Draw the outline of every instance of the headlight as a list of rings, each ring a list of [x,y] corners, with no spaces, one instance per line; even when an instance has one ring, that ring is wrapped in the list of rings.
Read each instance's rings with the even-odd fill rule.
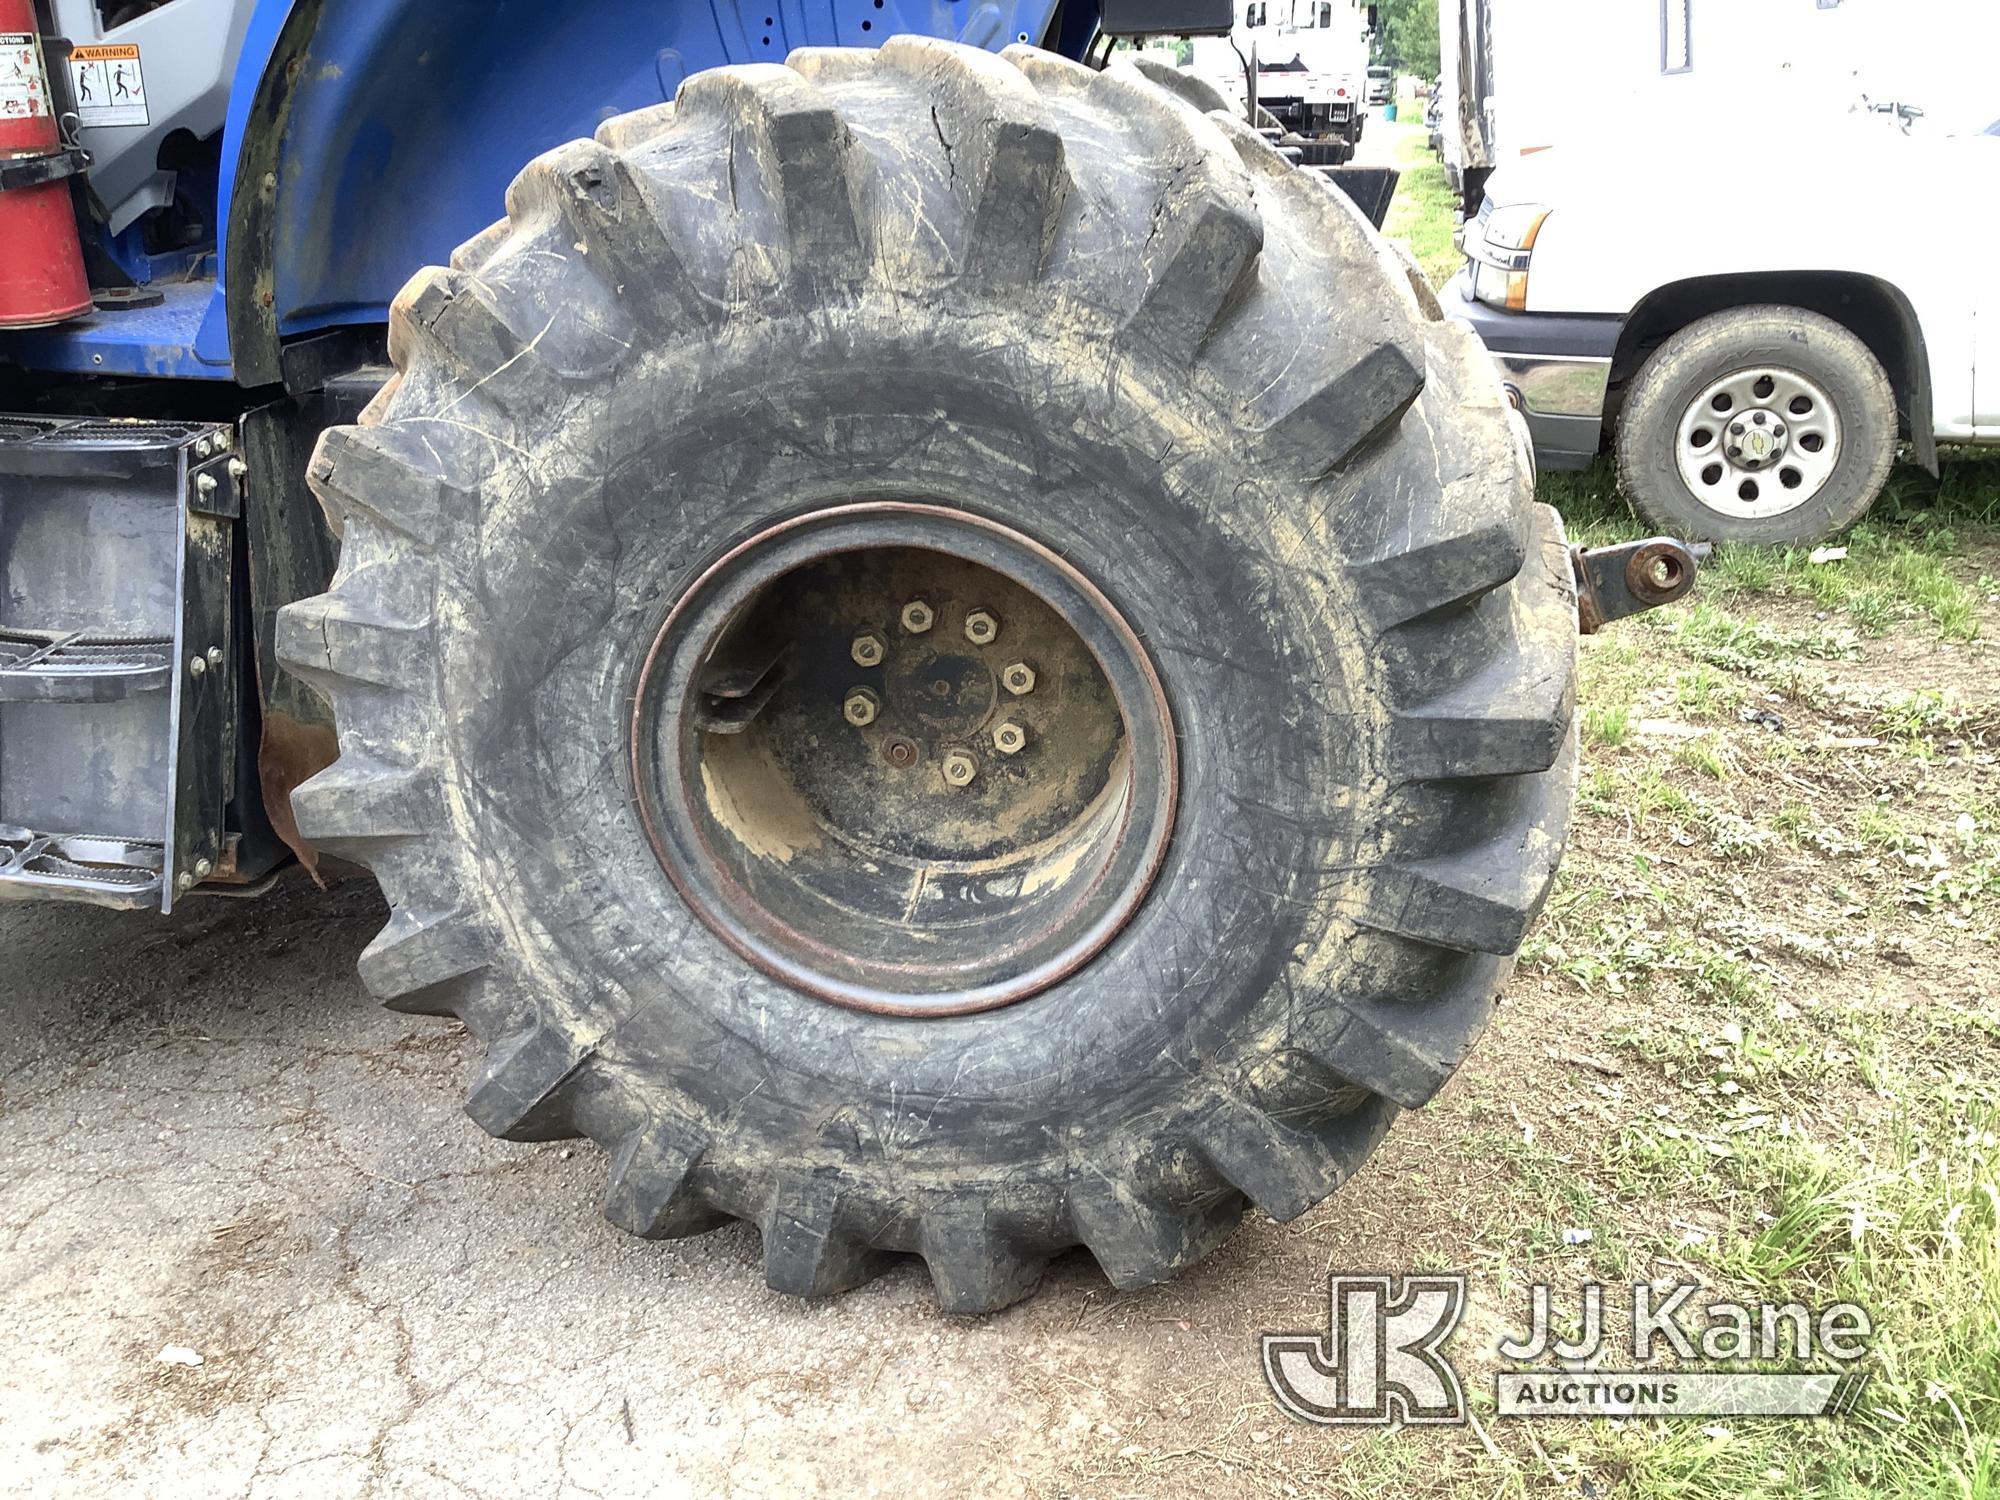
[[[1466,235],[1465,248],[1472,265],[1474,298],[1491,306],[1515,310],[1525,309],[1531,252],[1549,209],[1539,204],[1514,204],[1496,208],[1488,201],[1475,223],[1475,231]]]

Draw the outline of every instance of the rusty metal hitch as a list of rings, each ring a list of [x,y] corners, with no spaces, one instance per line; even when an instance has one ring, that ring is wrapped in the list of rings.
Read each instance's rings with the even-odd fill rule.
[[[1576,585],[1579,633],[1592,634],[1611,622],[1677,601],[1692,590],[1699,564],[1712,553],[1708,543],[1689,543],[1667,537],[1659,537],[1597,548],[1572,547],[1571,556]]]

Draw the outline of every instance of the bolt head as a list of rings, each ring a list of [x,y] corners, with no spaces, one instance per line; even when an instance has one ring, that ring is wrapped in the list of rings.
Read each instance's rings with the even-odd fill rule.
[[[996,749],[1002,754],[1011,756],[1018,753],[1025,748],[1027,741],[1026,733],[1022,726],[1011,721],[1003,721],[993,730],[993,739]]]
[[[195,445],[195,451],[198,457],[206,458],[212,453],[211,439],[204,437],[198,439]]]
[[[1023,660],[1007,664],[1001,675],[1002,686],[1012,695],[1023,696],[1032,692],[1036,684],[1036,674],[1032,667]]]
[[[953,787],[963,787],[970,784],[977,775],[977,761],[968,751],[954,750],[947,753],[941,761],[941,772],[946,782]]]
[[[976,645],[988,645],[996,639],[999,631],[999,622],[995,616],[986,610],[975,610],[968,613],[965,620],[964,633],[968,641]]]
[[[843,703],[843,715],[847,722],[857,727],[865,727],[875,720],[879,711],[879,698],[871,689],[857,688],[848,693]]]
[[[209,665],[218,669],[223,665],[224,655],[222,649],[218,646],[211,646],[205,653],[205,657]]]
[[[232,456],[226,465],[228,473],[235,480],[240,481],[247,475],[247,463],[240,457]]]
[[[205,473],[197,476],[196,485],[197,493],[204,497],[212,497],[217,488],[217,482],[213,474]]]
[[[203,655],[197,654],[189,658],[187,669],[191,676],[202,676],[206,671],[209,664]]]
[[[884,659],[886,648],[881,638],[870,631],[853,638],[850,651],[853,662],[863,667],[873,667],[881,664]]]
[[[175,881],[176,891],[185,892],[191,889],[194,883],[194,876],[189,871],[183,870],[177,876]]]
[[[905,604],[901,612],[901,624],[906,631],[912,634],[920,634],[930,631],[935,621],[934,611],[925,600],[914,599]]]
[[[206,857],[202,857],[197,860],[194,866],[194,871],[197,877],[205,878],[213,872],[213,861]]]

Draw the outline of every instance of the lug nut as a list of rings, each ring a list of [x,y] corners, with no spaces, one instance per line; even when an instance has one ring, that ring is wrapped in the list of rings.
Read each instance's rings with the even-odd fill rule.
[[[1766,424],[1766,416],[1761,411],[1753,414],[1751,419],[1754,424],[1761,426]]]
[[[847,722],[857,727],[865,727],[875,720],[879,711],[879,698],[872,690],[864,687],[849,691],[843,703],[843,715]]]
[[[1728,449],[1729,456],[1734,457],[1740,457],[1742,452],[1740,445],[1731,445]]]
[[[881,665],[885,654],[885,647],[881,638],[870,631],[855,637],[851,645],[851,657],[856,664],[866,668]]]
[[[964,629],[965,637],[975,645],[988,645],[996,639],[999,631],[999,623],[996,617],[986,610],[975,610],[967,613]]]
[[[976,759],[966,750],[955,749],[946,753],[941,762],[941,771],[947,784],[961,788],[970,784],[976,776],[978,767]]]
[[[1740,421],[1731,423],[1730,432],[1734,435],[1741,435],[1745,430],[1744,424]]]
[[[1019,725],[1011,721],[1003,721],[993,730],[993,738],[996,749],[1004,755],[1015,755],[1025,747],[1027,739],[1025,730]]]
[[[901,622],[904,629],[911,634],[921,634],[927,632],[932,628],[935,618],[934,612],[928,603],[919,598],[906,603],[901,613]]]
[[[1036,683],[1036,675],[1032,667],[1026,662],[1018,661],[1005,666],[1001,675],[1002,684],[1008,692],[1016,696],[1023,696],[1032,692]]]

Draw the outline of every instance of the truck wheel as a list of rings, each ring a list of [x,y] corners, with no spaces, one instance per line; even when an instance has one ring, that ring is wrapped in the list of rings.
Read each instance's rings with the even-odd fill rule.
[[[1526,459],[1482,354],[1461,329],[1424,319],[1400,271],[1349,204],[1233,122],[1201,115],[1146,84],[1049,57],[897,38],[877,52],[821,50],[690,78],[673,103],[622,117],[530,164],[509,190],[507,219],[407,286],[390,315],[395,376],[359,426],[326,433],[309,473],[345,537],[331,591],[283,612],[284,658],[332,697],[342,757],[294,797],[307,837],[375,869],[394,916],[360,959],[364,981],[394,1007],[460,1016],[488,1047],[468,1113],[510,1140],[589,1135],[609,1149],[609,1219],[650,1238],[754,1222],[771,1287],[829,1294],[915,1253],[951,1311],[991,1310],[1025,1294],[1050,1256],[1081,1242],[1121,1288],[1161,1280],[1212,1250],[1250,1202],[1289,1219],[1355,1172],[1398,1110],[1429,1098],[1483,1025],[1557,862],[1571,793],[1574,605],[1558,523],[1531,500]]]
[[[1619,417],[1616,446],[1619,483],[1637,513],[1650,524],[1690,538],[1766,543],[1802,542],[1840,531],[1865,513],[1886,479],[1895,454],[1896,410],[1893,391],[1881,366],[1864,343],[1846,328],[1819,314],[1783,306],[1750,306],[1710,315],[1676,332],[1645,362]]]

